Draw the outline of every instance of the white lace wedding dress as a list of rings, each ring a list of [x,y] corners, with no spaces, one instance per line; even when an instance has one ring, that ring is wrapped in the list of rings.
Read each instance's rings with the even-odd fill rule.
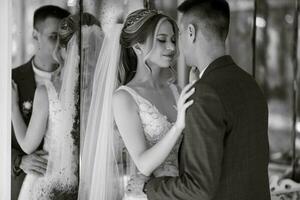
[[[56,90],[52,83],[46,80],[45,85],[47,90],[49,103],[49,114],[46,134],[44,137],[44,144],[43,149],[49,153],[46,174],[41,177],[31,174],[26,175],[21,190],[19,197],[19,200],[44,200],[57,199],[58,196],[69,196],[76,195],[76,191],[78,186],[78,165],[78,151],[71,134],[71,132],[68,127],[72,126],[73,120],[73,116],[68,113],[66,109],[63,109]]]
[[[151,147],[161,140],[165,135],[169,131],[173,125],[173,123],[169,121],[167,117],[159,112],[159,110],[149,101],[137,93],[136,91],[129,87],[125,86],[120,86],[117,90],[124,90],[128,92],[133,98],[137,104],[139,109],[139,113],[142,123],[147,144]],[[154,177],[169,176],[178,176],[178,152],[181,139],[179,139],[164,163],[162,163],[153,173]],[[133,184],[139,189],[134,189],[129,192],[127,188],[123,200],[147,200],[146,195],[140,189],[139,183],[143,185],[147,178],[141,174],[136,170],[135,173],[129,175],[131,176],[128,178],[134,180]],[[175,85],[169,84],[175,98],[178,99],[179,95],[178,91]]]

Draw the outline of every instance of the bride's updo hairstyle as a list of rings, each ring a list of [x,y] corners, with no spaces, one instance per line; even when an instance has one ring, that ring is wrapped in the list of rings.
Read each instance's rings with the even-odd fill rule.
[[[59,45],[66,48],[69,41],[72,37],[75,32],[79,31],[80,23],[80,15],[78,14],[74,14],[76,15],[70,15],[69,17],[65,18],[60,22],[58,30],[58,35]],[[86,25],[89,26],[96,25],[100,27],[101,29],[100,23],[94,16],[88,13],[83,13],[82,16],[82,20],[81,24],[82,26]]]
[[[53,55],[56,60],[60,63],[63,63],[63,57],[61,52],[60,52],[62,48],[67,49],[68,44],[73,35],[78,33],[80,30],[80,15],[78,14],[73,14],[75,15],[70,15],[67,17],[61,20],[58,27],[58,39],[55,50],[54,49]],[[88,13],[83,13],[82,15],[81,22],[81,26],[91,26],[95,25],[99,27],[101,30],[101,26],[99,21],[92,15]]]
[[[177,25],[175,21],[169,17],[160,13],[157,10],[141,9],[135,11],[128,15],[125,21],[121,34],[120,38],[121,50],[121,67],[119,70],[119,81],[121,85],[127,84],[135,75],[137,68],[137,57],[132,47],[138,43],[144,43],[148,36],[152,36],[153,40],[156,28],[161,19],[165,19],[170,22],[173,28],[175,34],[178,30]]]

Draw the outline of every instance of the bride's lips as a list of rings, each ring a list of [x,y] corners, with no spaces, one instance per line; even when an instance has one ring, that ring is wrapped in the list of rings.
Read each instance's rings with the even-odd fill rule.
[[[173,59],[174,58],[174,54],[164,54],[163,56],[169,59]]]

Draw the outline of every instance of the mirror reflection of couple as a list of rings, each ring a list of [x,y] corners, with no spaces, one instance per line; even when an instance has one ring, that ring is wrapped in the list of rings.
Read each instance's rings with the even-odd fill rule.
[[[36,52],[29,62],[12,70],[13,79],[12,86],[12,144],[11,199],[27,200],[54,199],[77,199],[79,177],[78,173],[79,143],[78,98],[79,96],[79,31],[83,39],[81,49],[83,53],[89,53],[91,49],[96,52],[103,39],[99,21],[90,14],[84,13],[81,21],[82,27],[80,29],[80,18],[78,14],[73,15],[59,7],[50,5],[41,7],[35,11],[33,19],[34,23],[33,37],[36,47]],[[89,65],[96,61],[89,59],[85,64]]]
[[[115,25],[106,33],[95,69],[91,102],[82,150],[79,189],[79,199],[127,200],[188,199],[207,199],[237,200],[270,199],[268,175],[268,108],[262,93],[253,78],[236,65],[230,56],[225,54],[225,42],[229,27],[229,6],[225,0],[187,0],[177,8],[183,14],[178,29],[176,23],[169,17],[154,10],[141,9],[133,12],[126,19],[123,25]],[[172,80],[167,80],[161,76],[162,69],[173,66],[179,53],[178,44],[188,66],[196,67],[201,73],[198,81],[189,84],[180,92]],[[73,44],[71,39],[65,49],[60,49],[64,62],[62,88],[67,79],[66,87],[74,91],[74,77],[65,78],[67,69],[75,74],[73,59],[67,59],[76,57],[69,48]],[[51,98],[57,101],[56,89],[49,84],[45,88],[49,104],[49,119],[53,118],[57,119],[59,114],[51,114]],[[69,185],[59,176],[50,171],[48,179],[56,178],[59,183]],[[63,135],[67,134],[65,125],[57,125]],[[45,144],[50,131],[49,137],[55,137],[49,128],[44,139]],[[46,175],[48,171],[52,149],[48,149],[49,155]],[[53,167],[59,164],[57,158],[53,158]],[[65,105],[62,97],[56,105]],[[68,90],[60,89],[60,95],[68,92]],[[67,139],[57,143],[68,143]],[[44,175],[41,179],[47,180],[48,176]],[[49,182],[49,187],[56,184]],[[68,150],[62,146],[63,152]],[[63,111],[65,115],[70,113]]]

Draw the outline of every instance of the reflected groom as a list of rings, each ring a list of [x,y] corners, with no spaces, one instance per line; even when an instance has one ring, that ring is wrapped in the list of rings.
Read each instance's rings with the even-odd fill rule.
[[[33,23],[34,28],[33,32],[33,36],[36,46],[36,51],[34,56],[30,60],[30,61],[12,70],[12,78],[18,86],[19,100],[19,106],[26,124],[28,125],[31,115],[34,95],[36,86],[42,83],[45,79],[52,80],[59,73],[60,69],[57,63],[52,57],[52,53],[56,45],[58,24],[60,20],[68,16],[69,12],[56,6],[52,6],[44,6],[38,9],[34,12]],[[41,156],[46,154],[46,152],[42,151],[40,146],[39,150],[27,156],[22,150],[18,144],[12,126],[12,136],[11,179],[11,199],[13,200],[17,199],[26,173],[34,173],[39,175],[43,175],[46,169],[47,161],[43,158]]]

